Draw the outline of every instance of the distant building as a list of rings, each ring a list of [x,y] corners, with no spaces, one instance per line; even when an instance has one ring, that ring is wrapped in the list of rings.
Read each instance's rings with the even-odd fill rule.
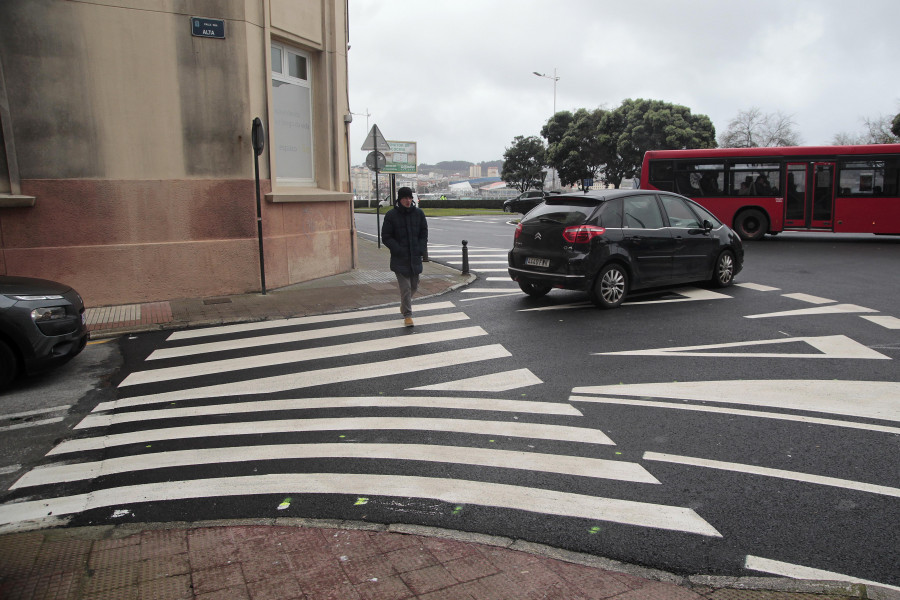
[[[93,2],[2,0],[0,12],[0,274],[30,276],[64,281],[80,291],[88,307],[252,292],[261,290],[252,121],[260,117],[267,141],[259,159],[266,286],[272,289],[353,269],[355,238],[349,166],[347,68],[348,29],[347,0],[156,1],[112,0]]]
[[[498,167],[488,167],[487,172],[487,177],[500,177],[500,168]]]
[[[469,178],[482,178],[482,169],[481,165],[473,165],[469,167]]]

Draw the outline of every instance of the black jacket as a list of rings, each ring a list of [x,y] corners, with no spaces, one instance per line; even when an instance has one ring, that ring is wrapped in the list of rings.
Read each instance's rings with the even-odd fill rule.
[[[408,276],[414,273],[419,274],[423,271],[422,256],[427,252],[428,228],[426,218],[423,211],[417,207],[413,206],[406,208],[397,202],[392,210],[388,211],[383,221],[381,235],[382,241],[391,251],[390,269],[394,272]]]

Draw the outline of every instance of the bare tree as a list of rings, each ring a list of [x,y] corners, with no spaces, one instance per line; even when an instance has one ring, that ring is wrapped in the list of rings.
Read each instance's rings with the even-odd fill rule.
[[[843,132],[834,135],[833,142],[836,145],[873,144],[881,144],[896,143],[900,142],[900,135],[895,134],[892,129],[893,125],[893,121],[898,121],[899,115],[895,117],[879,115],[878,117],[862,117],[863,129],[862,133],[854,134]]]
[[[761,109],[756,106],[749,109],[740,111],[729,123],[726,129],[719,138],[719,146],[724,147],[760,147],[793,146],[801,144],[801,140],[792,116],[780,112],[772,113],[763,113]]]

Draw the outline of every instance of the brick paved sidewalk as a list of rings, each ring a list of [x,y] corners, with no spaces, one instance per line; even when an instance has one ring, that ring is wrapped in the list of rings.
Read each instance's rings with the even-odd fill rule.
[[[221,525],[158,529],[133,526],[46,530],[0,536],[0,598],[7,600],[29,599],[104,600],[235,600],[394,599],[417,598],[426,600],[505,599],[527,600],[538,598],[644,600],[843,600],[849,598],[889,598],[875,590],[847,584],[803,582],[768,578],[683,578],[535,545],[476,535],[486,543],[417,534],[416,530],[433,534],[435,530],[408,528],[415,533],[398,533],[372,524],[373,530],[282,525]],[[437,531],[453,537],[472,537],[465,534]]]

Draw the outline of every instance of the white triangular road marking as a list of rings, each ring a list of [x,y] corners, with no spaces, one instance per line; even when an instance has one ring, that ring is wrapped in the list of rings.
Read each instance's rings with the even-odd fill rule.
[[[543,381],[536,376],[527,368],[502,372],[432,385],[410,388],[412,390],[418,390],[484,392],[500,392],[543,383]]]
[[[787,338],[695,346],[662,348],[643,350],[598,353],[594,355],[622,355],[667,356],[722,357],[745,358],[810,358],[875,359],[890,360],[890,358],[867,347],[843,335]],[[799,353],[757,353],[735,352],[702,352],[702,350],[733,348],[790,343],[805,342],[820,352],[818,353],[803,354]]]

